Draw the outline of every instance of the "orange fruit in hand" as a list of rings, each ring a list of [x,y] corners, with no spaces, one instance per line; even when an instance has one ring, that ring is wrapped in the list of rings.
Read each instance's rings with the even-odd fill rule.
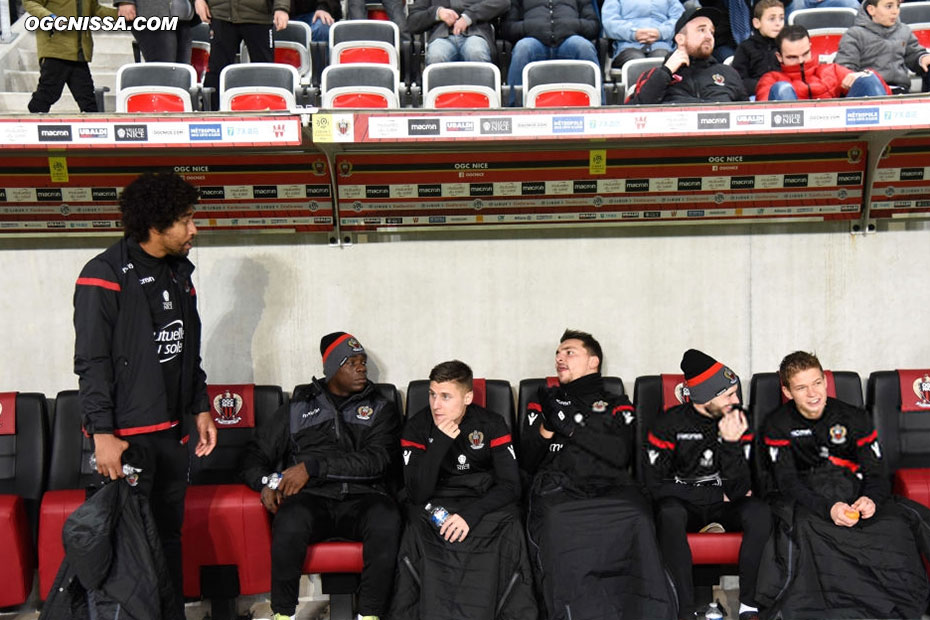
[[[844,512],[846,517],[853,520],[857,520],[860,518],[860,514],[858,511],[854,510],[847,510],[845,511]]]

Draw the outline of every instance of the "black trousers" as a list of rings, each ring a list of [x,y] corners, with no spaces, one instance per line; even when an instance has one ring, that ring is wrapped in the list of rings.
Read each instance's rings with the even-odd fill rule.
[[[769,507],[763,500],[753,497],[745,497],[738,500],[702,506],[689,503],[676,498],[663,498],[656,503],[656,526],[659,543],[667,567],[675,582],[678,593],[680,614],[685,614],[694,610],[694,593],[691,551],[687,541],[687,532],[695,532],[710,522],[718,522],[728,531],[743,531],[743,538],[739,554],[739,578],[740,602],[755,606],[756,583],[763,549],[771,531],[772,519]]]
[[[172,31],[155,31],[143,30],[133,31],[133,35],[146,62],[168,62],[189,64],[191,59],[191,52],[192,32],[191,21],[179,21],[176,29]]]
[[[123,437],[131,445],[123,455],[123,463],[142,469],[138,483],[134,490],[148,498],[176,596],[179,614],[184,616],[183,603],[182,553],[181,539],[185,498],[189,475],[189,458],[188,446],[182,443],[180,426],[162,431]]]
[[[40,73],[37,88],[28,104],[28,110],[32,113],[47,113],[52,105],[58,101],[66,84],[82,112],[98,112],[94,91],[94,84],[87,62],[66,60],[55,58],[47,57],[40,59]]]
[[[394,573],[402,523],[399,509],[393,499],[387,496],[373,493],[339,500],[301,493],[285,500],[280,506],[272,524],[272,562],[271,607],[274,613],[294,615],[298,598],[299,580],[308,545],[335,537],[359,540],[363,543],[363,566],[358,593],[358,612],[362,615],[383,615],[387,611],[393,586]]]
[[[213,18],[210,23],[210,39],[211,47],[208,68],[203,81],[203,86],[215,88],[212,97],[213,110],[218,110],[219,94],[219,76],[224,67],[234,63],[241,42],[245,41],[251,62],[260,62],[269,63],[274,61],[273,28],[272,24],[242,23],[233,23]]]

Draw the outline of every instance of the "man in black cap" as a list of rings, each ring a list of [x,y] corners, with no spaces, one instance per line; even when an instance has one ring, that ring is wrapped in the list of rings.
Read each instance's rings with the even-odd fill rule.
[[[519,434],[521,466],[533,477],[527,522],[531,556],[549,620],[666,619],[674,617],[674,601],[660,557],[651,508],[630,473],[636,458],[634,409],[625,395],[607,389],[601,370],[603,355],[601,345],[590,333],[565,329],[555,354],[556,380],[540,390],[538,397],[527,404],[524,416],[526,423]]]
[[[645,473],[647,485],[656,503],[656,528],[663,555],[676,584],[681,617],[691,617],[695,607],[693,592],[692,557],[686,535],[688,531],[721,532],[725,529],[744,531],[739,557],[740,620],[756,620],[759,616],[755,596],[755,588],[762,551],[771,529],[771,516],[767,503],[751,495],[750,459],[752,436],[739,402],[739,378],[731,369],[698,350],[690,349],[684,353],[681,363],[689,400],[657,416],[647,435]]]
[[[676,22],[674,39],[677,47],[667,58],[664,64],[645,73],[638,79],[634,95],[627,102],[634,104],[687,103],[746,101],[748,97],[738,72],[730,66],[719,63],[713,58],[715,23],[721,15],[717,10],[706,8],[687,10]]]
[[[307,545],[335,536],[363,541],[363,566],[358,593],[359,618],[376,618],[385,613],[391,594],[401,523],[399,508],[389,494],[389,478],[399,453],[399,415],[393,402],[382,397],[367,377],[367,354],[357,339],[345,332],[335,332],[324,337],[320,345],[326,382],[313,378],[312,383],[295,388],[290,404],[277,411],[266,425],[260,426],[244,457],[242,477],[248,486],[261,493],[263,505],[273,514],[271,606],[275,620],[292,617],[296,609],[299,579]],[[283,470],[279,476],[273,476],[282,462]]]

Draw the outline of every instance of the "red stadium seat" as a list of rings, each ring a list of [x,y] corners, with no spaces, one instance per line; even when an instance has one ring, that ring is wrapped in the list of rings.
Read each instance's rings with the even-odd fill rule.
[[[209,35],[210,29],[208,24],[202,22],[192,28],[192,35],[191,64],[196,71],[198,83],[202,83],[205,74],[208,68],[211,47]]]
[[[380,20],[348,20],[336,22],[332,25],[329,33],[330,61],[331,65],[351,63],[365,63],[388,64],[396,69],[399,69],[400,38],[398,26],[392,22]]]
[[[361,63],[348,65],[330,65],[324,69],[321,80],[322,108],[399,108],[398,86],[399,82],[397,70],[389,65],[372,63]]]
[[[242,111],[287,110],[295,108],[295,93],[299,87],[300,77],[297,69],[286,64],[270,63],[231,64],[222,70],[219,81],[220,93],[220,109]]]
[[[38,541],[39,563],[39,596],[42,601],[46,599],[53,584],[60,565],[65,556],[62,540],[62,531],[65,521],[72,512],[84,502],[86,495],[85,490],[50,490],[44,495],[41,507],[39,536]]]
[[[133,113],[155,113],[188,112],[192,110],[188,93],[180,89],[173,89],[169,92],[153,92],[147,88],[142,92],[130,92],[131,89],[125,89],[118,94],[117,105],[118,111]]]
[[[196,71],[191,65],[178,63],[154,63],[129,64],[121,66],[117,71],[116,80],[117,112],[147,113],[190,112],[193,107],[193,98],[199,90]]]
[[[601,105],[601,70],[594,62],[577,60],[545,60],[528,63],[523,70],[524,106],[533,108],[538,107],[588,107]]]
[[[838,50],[840,41],[847,28],[823,28],[809,31],[812,56],[817,59],[821,63],[828,63],[832,62]]]
[[[451,62],[429,64],[423,72],[424,108],[483,108],[500,107],[500,75],[498,67],[492,63],[474,62]]]
[[[926,48],[930,48],[930,23],[924,23],[920,24],[915,24],[911,26],[913,33],[922,47]]]
[[[930,409],[930,368],[921,369],[873,372],[868,379],[867,406],[872,414],[887,469],[894,477],[894,488],[896,492],[930,507],[930,423],[926,420]]]
[[[39,501],[44,488],[48,454],[48,420],[45,396],[40,393],[0,393],[0,585],[0,608],[21,605],[26,601],[32,589],[36,562],[35,547],[35,534]]]

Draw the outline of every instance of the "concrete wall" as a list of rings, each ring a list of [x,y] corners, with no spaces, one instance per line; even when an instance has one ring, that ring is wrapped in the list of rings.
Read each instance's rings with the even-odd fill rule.
[[[463,240],[453,237],[372,243],[336,248],[292,236],[224,239],[204,234],[190,256],[198,267],[195,278],[204,325],[204,362],[210,381],[276,383],[288,390],[321,371],[318,346],[321,335],[343,329],[353,332],[371,352],[373,378],[405,387],[409,380],[425,377],[436,362],[457,357],[471,364],[477,376],[511,380],[552,374],[553,353],[562,330],[569,326],[591,331],[604,344],[607,373],[623,376],[630,391],[637,375],[676,371],[684,348],[698,347],[730,365],[747,381],[751,373],[774,370],[783,355],[798,348],[817,351],[827,368],[857,370],[864,378],[873,370],[930,365],[926,326],[930,295],[926,274],[930,259],[930,225],[913,223],[867,236],[853,236],[836,226],[808,232],[804,224],[762,228],[724,228],[711,235],[683,227],[570,233],[565,237],[492,238]],[[6,354],[0,357],[0,390],[43,391],[49,395],[77,385],[71,367],[73,341],[71,297],[75,278],[83,263],[114,239],[73,242],[0,240],[0,334]]]

